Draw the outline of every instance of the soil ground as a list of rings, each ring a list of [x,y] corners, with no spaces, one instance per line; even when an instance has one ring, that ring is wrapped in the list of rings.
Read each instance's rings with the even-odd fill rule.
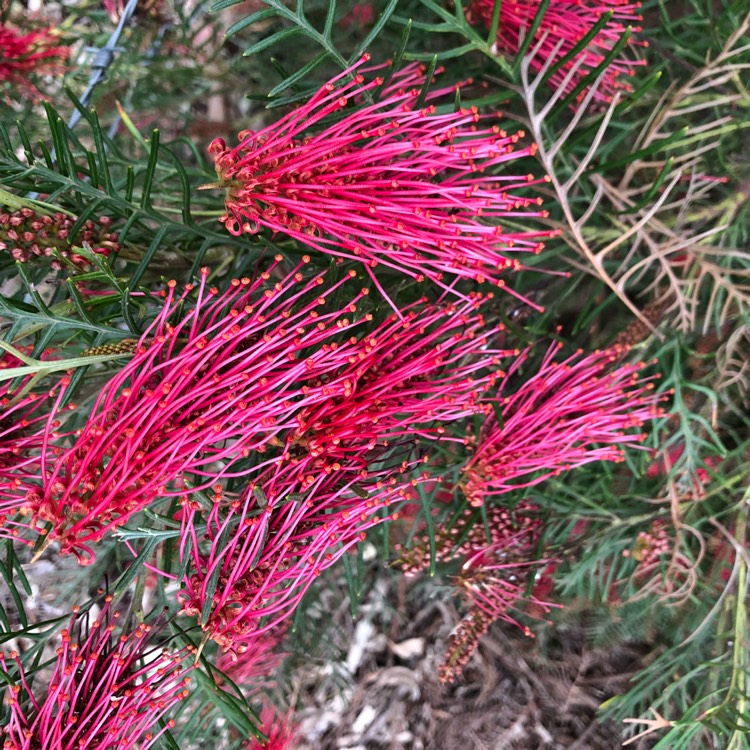
[[[418,604],[410,583],[380,580],[355,617],[351,617],[347,597],[325,597],[317,603],[330,618],[334,641],[347,649],[339,663],[329,661],[318,669],[307,669],[300,658],[291,680],[304,708],[295,715],[300,725],[299,750],[582,750],[612,750],[623,746],[622,725],[596,719],[600,704],[623,691],[645,657],[646,649],[634,644],[594,650],[586,645],[582,623],[544,627],[536,640],[510,625],[496,622],[484,637],[457,684],[441,685],[437,676],[448,636],[461,619],[453,604],[435,600]],[[627,744],[628,750],[648,750],[658,737]]]

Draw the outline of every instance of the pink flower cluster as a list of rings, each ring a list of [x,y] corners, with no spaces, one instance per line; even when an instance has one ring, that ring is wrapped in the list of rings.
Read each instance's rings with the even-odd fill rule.
[[[646,422],[662,414],[659,404],[664,398],[653,392],[653,379],[640,376],[646,363],[630,364],[621,362],[628,348],[617,347],[586,354],[580,351],[560,362],[554,360],[563,344],[554,344],[548,350],[540,366],[533,373],[522,370],[532,350],[527,350],[515,359],[492,402],[495,406],[482,426],[473,454],[463,469],[462,489],[470,505],[480,507],[490,498],[506,493],[514,488],[529,487],[561,472],[595,461],[622,461],[624,445],[641,443],[643,436],[640,429]],[[514,393],[504,395],[516,379],[517,374],[524,378]]]
[[[4,730],[4,750],[79,750],[83,748],[138,748],[146,750],[157,745],[161,735],[175,724],[167,719],[160,728],[159,723],[177,703],[189,696],[189,678],[185,675],[193,667],[184,664],[189,655],[185,650],[172,653],[153,644],[159,630],[143,622],[130,632],[116,635],[120,613],[111,609],[111,597],[107,597],[101,615],[93,620],[76,608],[68,628],[62,631],[53,673],[47,685],[30,684],[26,679],[25,668],[18,654],[13,651],[8,658],[0,651],[0,671],[11,686],[9,699],[10,719]]]
[[[32,81],[34,77],[48,75],[61,75],[64,71],[64,63],[68,56],[68,48],[56,45],[57,39],[53,29],[42,29],[23,34],[8,26],[0,23],[0,87],[10,87],[14,96],[38,98],[42,95]]]
[[[252,738],[244,746],[245,750],[294,750],[295,728],[292,720],[291,713],[283,714],[269,703],[264,703],[260,716],[260,728],[267,740],[261,741]]]
[[[36,476],[1,485],[4,512],[19,511],[28,526],[85,560],[94,558],[90,545],[157,501],[213,487],[218,482],[248,480],[282,461],[292,467],[281,483],[305,491],[340,467],[366,474],[370,455],[412,435],[438,437],[445,431],[443,423],[488,410],[477,398],[493,381],[500,361],[508,352],[493,347],[478,308],[487,300],[477,295],[457,305],[417,303],[368,331],[371,314],[356,314],[367,290],[361,290],[340,307],[327,302],[345,281],[326,286],[323,273],[306,279],[300,267],[272,282],[279,259],[255,280],[236,279],[223,294],[207,285],[205,272],[197,288],[188,285],[181,295],[170,282],[164,306],[141,339],[132,360],[103,385],[85,423],[70,440],[54,440],[57,419],[47,420]],[[193,309],[173,323],[174,315],[194,296]],[[245,503],[255,497],[245,492]]]
[[[543,239],[557,233],[552,230],[505,228],[499,222],[521,223],[543,216],[540,197],[529,193],[527,188],[545,180],[530,174],[505,174],[495,169],[535,153],[535,146],[516,147],[524,132],[506,133],[473,108],[439,114],[434,103],[455,95],[455,87],[432,89],[419,101],[428,84],[423,66],[409,65],[391,74],[381,66],[365,68],[368,56],[324,85],[309,101],[263,130],[241,132],[238,145],[231,149],[219,138],[208,148],[215,160],[220,187],[227,188],[225,226],[231,234],[256,233],[263,227],[286,234],[319,251],[348,260],[361,261],[380,293],[389,298],[373,268],[387,267],[418,281],[426,279],[450,289],[457,279],[489,281],[505,288],[505,274],[524,268],[518,253],[540,253]],[[366,81],[365,75],[379,71],[391,77],[387,83],[381,75]]]
[[[582,2],[578,0],[553,0],[545,12],[528,49],[537,51],[531,62],[532,69],[539,71],[551,62],[557,69],[550,78],[549,85],[556,89],[561,88],[567,93],[577,88],[579,83],[601,65],[631,24],[641,21],[640,11],[641,3],[624,0],[600,0],[596,2]],[[527,34],[540,8],[540,0],[502,0],[498,27],[497,48],[500,53],[513,56],[519,51],[523,37]],[[618,55],[602,71],[602,79],[594,95],[594,101],[608,103],[617,91],[631,91],[632,87],[628,80],[645,61],[626,55]],[[473,0],[466,12],[470,22],[480,22],[490,27],[498,0]],[[580,51],[573,53],[577,46],[606,14],[610,14],[609,18]],[[631,40],[630,45],[647,46],[647,42]],[[579,103],[587,92],[587,87],[576,96]]]
[[[435,106],[456,88],[429,89],[423,67],[367,68],[365,58],[321,88],[307,103],[260,132],[245,131],[234,149],[217,139],[210,148],[226,198],[225,227],[235,235],[270,229],[335,258],[332,274],[311,272],[307,254],[295,266],[278,254],[253,278],[233,278],[222,290],[209,284],[209,269],[181,289],[171,280],[148,310],[154,317],[138,341],[121,342],[129,361],[103,382],[84,415],[68,398],[68,374],[40,393],[34,377],[0,391],[0,535],[33,544],[55,544],[84,563],[94,561],[96,544],[149,510],[174,527],[181,572],[149,568],[173,580],[182,614],[196,619],[204,640],[218,643],[225,667],[245,663],[246,675],[271,668],[264,644],[273,639],[314,581],[383,521],[395,519],[423,481],[435,482],[438,465],[416,447],[441,441],[444,461],[465,459],[454,489],[469,506],[486,506],[487,530],[470,507],[457,524],[438,533],[438,561],[462,561],[454,582],[471,608],[464,627],[455,636],[442,678],[453,679],[490,623],[499,618],[515,623],[541,525],[533,507],[523,503],[512,512],[493,503],[498,496],[595,460],[621,460],[623,445],[640,442],[642,423],[659,413],[650,378],[641,377],[641,365],[622,364],[626,349],[617,347],[556,362],[557,345],[531,370],[531,351],[505,350],[503,327],[495,322],[494,296],[473,291],[471,281],[505,286],[507,273],[525,268],[517,252],[538,253],[551,231],[524,228],[524,222],[544,216],[539,198],[527,190],[544,179],[501,173],[503,164],[534,153],[534,146],[516,149],[522,133],[508,134],[473,109],[445,112]],[[150,748],[160,734],[149,729],[185,693],[178,660],[165,654],[144,666],[147,625],[113,643],[110,605],[84,638],[77,615],[65,633],[48,698],[36,699],[22,674],[14,692],[8,750],[79,747],[82,739],[114,747],[128,735]],[[37,240],[60,235],[61,219],[6,214],[6,243],[18,259],[47,253]],[[388,296],[378,267],[437,285],[442,296],[399,306]],[[394,311],[384,316],[345,261],[359,261]],[[424,569],[432,553],[425,537],[401,556],[410,573]],[[288,742],[290,725],[267,714],[279,748]],[[0,370],[20,366],[20,359],[3,353]],[[544,611],[548,605],[532,596],[528,601]]]
[[[432,557],[439,563],[463,560],[455,583],[470,608],[450,640],[440,679],[448,683],[456,679],[491,623],[498,618],[522,627],[511,612],[525,606],[546,613],[551,605],[526,593],[527,572],[541,565],[534,555],[540,524],[534,508],[522,502],[513,512],[495,504],[497,498],[515,489],[532,486],[563,471],[595,461],[620,461],[623,457],[623,446],[642,442],[641,425],[661,413],[659,404],[663,397],[654,394],[651,379],[640,374],[644,365],[622,363],[627,347],[615,347],[585,355],[580,351],[559,363],[554,360],[562,345],[552,344],[539,366],[530,371],[527,366],[532,350],[521,352],[499,380],[499,388],[482,401],[491,406],[478,435],[468,434],[465,445],[470,452],[456,486],[470,507],[453,525],[439,527],[431,537],[423,532],[408,549],[399,548],[401,566],[408,576],[426,570]],[[473,515],[471,507],[486,506],[487,525]],[[514,392],[505,396],[516,381],[520,383]]]
[[[437,563],[460,561],[460,569],[453,579],[455,589],[468,606],[467,614],[449,639],[447,652],[439,673],[441,682],[451,682],[457,679],[481,638],[493,622],[500,619],[522,628],[527,635],[531,635],[529,628],[521,625],[513,613],[530,605],[547,612],[551,605],[526,592],[527,577],[546,563],[535,559],[541,525],[538,508],[524,500],[511,510],[500,506],[487,507],[485,523],[470,507],[452,524],[439,526],[434,535],[434,553],[428,534],[419,535],[409,548],[398,547],[401,567],[408,576],[427,571],[433,553]]]
[[[131,360],[103,385],[82,427],[60,432],[75,415],[75,405],[62,406],[67,377],[46,396],[25,396],[15,405],[8,393],[0,456],[1,533],[32,542],[37,534],[87,563],[94,559],[94,544],[147,508],[164,508],[171,497],[181,503],[179,551],[184,574],[178,598],[184,614],[197,617],[205,636],[238,655],[290,616],[313,581],[364,538],[365,531],[394,514],[395,504],[412,499],[414,485],[428,478],[425,457],[414,453],[414,437],[447,441],[453,451],[470,450],[458,487],[472,505],[592,460],[619,460],[620,444],[640,441],[640,434],[627,431],[656,414],[656,401],[638,366],[618,364],[624,350],[610,350],[555,363],[553,346],[538,369],[511,395],[504,395],[531,355],[497,347],[503,332],[485,322],[483,312],[494,298],[471,293],[465,301],[416,302],[373,327],[365,290],[347,292],[353,271],[331,284],[323,273],[306,275],[307,258],[285,274],[280,255],[255,280],[235,279],[223,293],[207,284],[208,273],[181,291],[170,281],[161,310],[138,342]],[[507,561],[493,573],[493,543],[479,543],[458,552],[446,536],[445,559],[464,554],[469,571],[481,570],[487,585],[467,588],[476,606],[496,618],[506,613],[519,589],[501,585]],[[463,437],[451,426],[473,416],[484,421],[480,434]],[[498,519],[503,545],[511,538]]]
[[[296,729],[291,708],[284,714],[271,703],[265,693],[275,684],[272,677],[273,672],[278,668],[285,655],[278,649],[286,631],[285,624],[254,638],[250,647],[245,649],[239,654],[233,651],[224,652],[217,661],[217,667],[226,673],[235,683],[241,687],[246,698],[251,699],[263,698],[259,727],[267,739],[263,742],[252,738],[243,747],[248,750],[293,750]]]

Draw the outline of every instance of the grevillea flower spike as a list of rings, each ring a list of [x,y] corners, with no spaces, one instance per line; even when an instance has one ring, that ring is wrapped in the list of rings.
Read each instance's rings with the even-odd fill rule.
[[[10,88],[14,97],[22,96],[36,98],[42,95],[32,81],[33,77],[47,75],[61,75],[64,71],[64,63],[68,56],[68,48],[56,45],[56,38],[51,29],[33,31],[23,35],[7,25],[0,24],[0,88]]]
[[[477,518],[478,511],[469,508],[452,525],[436,524],[432,539],[427,534],[417,535],[409,548],[397,547],[400,553],[399,564],[406,575],[411,576],[429,570],[433,549],[436,562],[462,561],[459,572],[453,579],[456,591],[471,608],[450,637],[447,652],[439,671],[440,681],[451,682],[459,676],[482,636],[494,621],[503,620],[523,629],[531,637],[531,629],[520,624],[515,613],[533,608],[546,612],[551,606],[527,590],[528,578],[547,563],[536,558],[542,524],[537,507],[522,500],[513,510],[494,505],[486,509],[486,521]]]
[[[280,281],[271,283],[272,268],[253,282],[247,279],[234,280],[223,294],[207,285],[207,270],[195,290],[191,284],[180,294],[170,282],[164,307],[142,337],[131,360],[103,386],[85,424],[40,471],[37,483],[18,504],[27,524],[85,562],[94,559],[90,545],[160,498],[183,496],[188,489],[206,489],[230,479],[247,478],[283,457],[299,464],[297,475],[303,488],[307,475],[329,470],[348,451],[360,456],[379,442],[410,434],[438,437],[444,429],[440,423],[489,410],[479,397],[494,381],[501,358],[509,352],[493,348],[490,333],[477,309],[485,302],[479,294],[450,306],[417,303],[368,332],[371,315],[357,312],[366,290],[355,293],[347,304],[329,310],[327,300],[345,280],[326,286],[323,273],[307,279],[300,271],[308,259]]]
[[[210,144],[220,182],[213,186],[227,188],[225,226],[231,234],[256,233],[263,227],[289,235],[318,250],[345,259],[361,261],[382,293],[387,297],[373,270],[381,265],[418,280],[428,279],[447,288],[459,277],[505,285],[505,274],[524,267],[518,252],[538,253],[552,231],[525,226],[546,213],[540,209],[541,198],[528,195],[528,186],[544,181],[526,173],[507,174],[502,167],[535,153],[535,145],[516,149],[523,132],[508,134],[472,108],[438,115],[434,102],[454,97],[455,87],[432,89],[419,101],[428,83],[422,67],[413,65],[368,81],[363,74],[387,67],[365,68],[367,56],[327,83],[305,104],[261,131],[241,131],[238,145],[230,149],[221,138]]]
[[[338,285],[321,290],[322,276],[305,279],[297,269],[275,285],[265,288],[271,274],[265,271],[254,281],[238,278],[223,295],[207,284],[208,271],[203,272],[197,290],[189,284],[181,294],[170,281],[163,308],[141,338],[133,358],[103,386],[84,426],[77,431],[71,445],[60,446],[58,457],[41,467],[36,486],[26,493],[19,511],[33,529],[60,543],[63,553],[75,553],[83,563],[94,560],[90,545],[159,498],[183,494],[183,480],[190,478],[199,489],[220,479],[223,470],[209,471],[215,464],[231,475],[232,466],[256,451],[261,452],[276,433],[296,426],[295,412],[346,389],[346,384],[328,376],[346,361],[347,353],[327,345],[355,324],[349,316],[356,310],[355,302],[334,311],[325,310],[326,299]],[[186,314],[180,310],[191,300],[195,306]]]
[[[0,670],[11,685],[9,698],[10,720],[4,728],[5,739],[4,750],[146,750],[159,744],[159,737],[175,725],[167,717],[171,709],[189,694],[187,672],[193,667],[187,651],[173,653],[153,645],[155,629],[143,623],[127,634],[116,635],[119,612],[111,611],[111,597],[107,597],[101,615],[93,622],[76,607],[69,627],[62,632],[53,673],[47,684],[29,683],[18,654],[0,655]]]
[[[250,496],[244,499],[214,495],[214,505],[204,521],[198,502],[185,501],[180,553],[188,574],[178,598],[186,615],[199,617],[206,637],[215,641],[224,649],[240,654],[261,644],[260,636],[274,629],[291,615],[312,583],[350,549],[364,540],[366,531],[384,520],[397,518],[396,504],[406,499],[419,479],[407,474],[415,463],[406,461],[394,471],[358,472],[345,469],[319,475],[313,485],[300,493],[293,468],[281,463],[271,469],[251,489]]]
[[[251,640],[289,615],[316,576],[362,539],[364,531],[381,520],[377,512],[408,496],[413,482],[410,472],[420,464],[409,458],[413,436],[461,440],[446,434],[446,423],[486,412],[491,408],[481,402],[481,395],[494,384],[502,356],[515,352],[493,349],[479,309],[485,300],[475,293],[470,301],[431,306],[422,302],[389,319],[358,341],[349,339],[353,349],[338,348],[348,359],[336,375],[348,388],[296,413],[297,427],[273,438],[277,458],[269,458],[264,470],[247,477],[253,481],[244,493],[223,493],[221,485],[214,486],[213,506],[207,514],[199,502],[185,498],[181,554],[189,572],[180,599],[187,614],[200,615],[205,633],[225,647],[237,648],[236,642]]]
[[[267,739],[262,742],[253,738],[248,741],[242,750],[294,750],[295,744],[296,727],[292,720],[293,713],[291,709],[285,714],[269,703],[265,701],[260,717],[260,729]]]
[[[494,401],[497,412],[493,411],[484,424],[477,441],[475,452],[464,467],[462,485],[465,496],[472,506],[481,506],[489,496],[501,495],[515,488],[531,486],[549,477],[593,461],[623,461],[622,445],[640,443],[644,437],[639,427],[662,413],[658,406],[663,397],[653,394],[653,378],[639,377],[645,364],[621,364],[626,347],[614,347],[585,355],[580,351],[562,362],[553,360],[563,344],[552,344],[537,372],[528,375],[518,389],[510,395],[502,395],[515,372],[528,360],[529,349],[515,360]]]
[[[624,0],[600,0],[596,2],[584,2],[573,0],[552,0],[545,12],[528,49],[536,51],[530,65],[533,70],[539,71],[547,65],[561,63],[549,79],[549,85],[556,90],[562,88],[566,94],[578,87],[579,83],[601,65],[631,24],[641,21],[640,11],[641,3]],[[490,29],[497,2],[501,4],[496,45],[499,53],[515,56],[521,47],[522,34],[527,34],[540,10],[541,0],[474,0],[466,11],[470,22],[482,22]],[[632,87],[627,80],[644,61],[625,55],[618,55],[609,63],[593,96],[594,100],[601,103],[608,103],[617,91],[630,91]],[[593,36],[583,49],[573,55],[575,46],[591,31]],[[647,46],[647,42],[628,39],[631,45]],[[588,89],[584,89],[576,96],[579,103],[585,96]],[[606,16],[606,20],[598,31],[594,29]],[[636,26],[633,30],[639,32],[641,28]]]

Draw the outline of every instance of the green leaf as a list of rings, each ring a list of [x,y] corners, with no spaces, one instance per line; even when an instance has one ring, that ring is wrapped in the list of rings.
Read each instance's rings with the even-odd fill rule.
[[[415,109],[419,109],[424,106],[427,95],[432,84],[432,81],[437,64],[437,55],[434,54],[425,74],[425,82],[415,103]]]
[[[29,623],[25,610],[24,602],[22,597],[16,586],[14,573],[20,570],[23,584],[26,589],[28,589],[28,582],[16,557],[12,545],[12,539],[6,540],[6,562],[0,561],[0,574],[4,580],[14,602],[16,609],[16,613],[23,628],[27,628]],[[27,590],[27,595],[31,594],[30,590]]]
[[[153,556],[153,552],[161,541],[158,537],[153,537],[145,540],[143,547],[135,559],[128,566],[115,583],[113,589],[115,597],[122,596],[135,578],[143,569],[143,565]]]
[[[326,49],[292,75],[287,75],[283,81],[272,89],[267,96],[271,97],[275,97],[286,89],[295,87],[298,82],[306,78],[310,73],[329,59],[331,55]]]
[[[300,28],[294,27],[276,32],[250,46],[243,52],[243,56],[251,56],[260,52],[278,43],[295,36],[300,33]]]
[[[464,45],[448,50],[433,54],[428,53],[423,55],[413,54],[406,55],[410,59],[426,61],[428,60],[443,61],[462,57],[467,54],[478,49],[476,42],[470,42]]]
[[[248,27],[262,20],[276,16],[277,14],[276,10],[272,8],[265,8],[252,14],[230,26],[224,34],[228,37],[233,36]]]
[[[384,75],[382,84],[376,89],[374,99],[379,99],[383,91],[389,84],[395,71],[400,68],[411,31],[413,23],[411,19],[408,19],[404,26],[401,37],[400,42],[392,61]]]
[[[487,46],[490,47],[496,44],[503,0],[495,0],[493,10],[492,16],[488,32],[487,41]]]
[[[136,289],[142,277],[148,269],[156,253],[161,246],[169,230],[169,226],[162,226],[155,234],[146,252],[136,268],[131,274],[129,282],[131,289]]]
[[[433,515],[432,514],[432,506],[423,485],[419,484],[418,491],[422,507],[422,511],[425,522],[425,526],[429,541],[430,553],[430,561],[429,572],[430,576],[436,575],[436,539]]]
[[[159,150],[159,130],[154,130],[152,134],[150,154],[144,179],[144,184],[141,197],[141,206],[144,210],[152,208],[151,201],[151,192],[153,188],[154,178],[157,166]]]
[[[328,7],[326,13],[326,18],[324,24],[323,37],[329,41],[331,41],[331,37],[334,23],[337,5],[336,0],[328,0]]]
[[[624,157],[606,162],[593,168],[592,171],[599,172],[603,172],[621,167],[631,163],[637,159],[641,159],[663,151],[667,147],[683,138],[689,130],[689,126],[685,126],[666,138],[658,140],[647,147],[631,153]]]
[[[241,3],[246,1],[244,0],[219,0],[210,7],[213,12],[217,12]]]
[[[251,735],[260,740],[267,740],[258,727],[259,717],[246,702],[235,697],[219,688],[212,679],[202,669],[195,669],[191,674],[200,687],[204,690],[224,718],[246,736]],[[210,670],[210,665],[201,654],[201,663]],[[255,720],[254,724],[250,717]]]
[[[213,561],[213,568],[205,584],[204,597],[204,603],[201,612],[200,621],[202,626],[206,626],[210,619],[214,602],[214,596],[221,576],[223,564],[223,554]],[[226,545],[230,535],[237,530],[229,524],[225,524],[219,537],[215,543],[214,548],[222,551],[226,549]]]
[[[674,164],[674,157],[669,157],[665,163],[664,166],[657,176],[650,188],[640,201],[631,208],[622,213],[628,214],[635,213],[650,205],[669,175],[671,174]]]

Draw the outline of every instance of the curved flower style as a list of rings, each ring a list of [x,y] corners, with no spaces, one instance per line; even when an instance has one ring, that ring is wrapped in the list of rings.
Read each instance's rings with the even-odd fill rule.
[[[15,652],[8,658],[0,651],[0,669],[10,684],[10,720],[5,729],[5,750],[100,750],[108,748],[148,750],[158,744],[158,738],[174,724],[168,720],[160,728],[159,723],[177,703],[187,697],[189,680],[184,674],[193,667],[183,665],[187,652],[172,653],[151,646],[153,627],[142,623],[132,633],[114,636],[119,612],[111,612],[111,597],[107,597],[104,608],[99,618],[92,622],[76,608],[69,627],[62,631],[62,644],[57,650],[57,659],[52,676],[43,693],[28,683],[21,661]],[[15,670],[8,663],[15,662]]]
[[[451,526],[437,525],[433,536],[435,560],[439,562],[463,561],[458,574],[453,579],[456,590],[469,605],[469,611],[449,639],[447,652],[439,671],[441,682],[451,682],[457,678],[474,651],[480,639],[494,621],[501,619],[523,629],[527,635],[532,636],[530,629],[521,625],[513,614],[523,609],[535,609],[546,613],[551,605],[539,599],[535,592],[527,593],[526,586],[529,576],[537,568],[547,565],[547,561],[535,559],[542,524],[537,507],[524,500],[512,509],[495,506],[486,508],[486,524],[476,517],[478,512],[469,508]],[[399,565],[408,577],[428,570],[433,552],[430,537],[419,534],[408,549],[397,547],[400,553]]]
[[[0,372],[4,377],[0,383],[0,537],[20,538],[21,532],[29,525],[25,519],[17,517],[27,493],[35,491],[38,486],[38,478],[44,467],[54,459],[57,450],[54,445],[56,439],[61,437],[57,431],[61,424],[59,417],[67,407],[63,408],[62,404],[70,379],[66,374],[45,392],[27,391],[31,384],[32,376],[25,376],[16,389],[10,390],[13,380],[9,371],[27,365],[24,361],[10,352],[0,350]],[[28,347],[15,351],[21,355],[30,355],[32,350]]]
[[[272,675],[277,670],[286,655],[278,650],[280,643],[286,632],[286,628],[283,624],[253,639],[248,648],[239,649],[222,653],[216,663],[217,669],[225,673],[235,683],[245,689],[245,695],[254,696],[274,685]]]
[[[563,89],[566,94],[577,88],[579,83],[602,63],[631,23],[641,21],[640,2],[631,3],[626,0],[600,0],[596,2],[583,2],[572,0],[553,0],[545,13],[529,48],[537,51],[531,62],[531,68],[539,72],[552,59],[557,64],[562,63],[549,79],[549,85],[556,90]],[[513,56],[518,52],[521,42],[521,32],[527,33],[539,9],[540,0],[502,0],[498,29],[497,46],[499,52]],[[637,66],[644,65],[645,61],[618,56],[608,65],[593,97],[596,102],[608,103],[618,90],[627,91],[633,90],[626,78],[633,75]],[[496,0],[474,0],[466,11],[469,22],[482,22],[490,29]],[[566,60],[577,45],[608,12],[612,15],[581,51]],[[585,96],[588,89],[584,89],[576,96],[579,103]],[[646,47],[648,42],[631,40],[630,43]]]
[[[522,223],[547,214],[539,209],[541,197],[528,197],[526,187],[544,181],[527,174],[495,174],[494,167],[534,154],[535,146],[515,150],[522,133],[507,134],[474,109],[438,115],[433,103],[455,93],[455,87],[431,90],[420,104],[420,93],[427,85],[423,68],[413,64],[393,74],[387,84],[381,76],[367,82],[359,70],[370,58],[366,57],[324,85],[308,102],[263,130],[240,132],[238,146],[229,149],[221,138],[208,147],[215,159],[219,182],[216,186],[227,188],[225,226],[231,234],[254,233],[263,227],[289,235],[322,252],[362,263],[382,294],[388,298],[372,270],[381,264],[417,280],[429,279],[447,289],[459,278],[492,282],[505,287],[504,273],[523,268],[518,251],[537,253],[543,248],[540,240],[556,233],[548,230],[504,228],[497,222]],[[309,130],[331,115],[336,120],[313,135]]]
[[[263,634],[277,627],[292,613],[314,580],[366,536],[364,532],[387,518],[394,519],[399,515],[389,511],[391,505],[408,497],[416,479],[403,478],[414,462],[405,461],[395,470],[369,473],[343,470],[320,474],[303,492],[299,492],[299,477],[294,468],[281,463],[270,469],[252,488],[247,498],[230,500],[218,493],[204,523],[199,503],[185,501],[180,550],[183,564],[188,563],[188,574],[178,598],[186,615],[200,617],[205,634],[225,649],[241,654],[259,644]]]
[[[623,445],[640,443],[644,436],[632,430],[661,414],[658,404],[663,398],[653,393],[653,378],[640,378],[639,373],[646,364],[617,364],[628,350],[623,347],[614,347],[583,356],[582,350],[560,363],[553,360],[563,344],[554,344],[549,349],[537,372],[526,378],[517,391],[509,396],[501,395],[510,378],[503,381],[496,399],[497,413],[492,412],[484,424],[473,455],[464,467],[463,492],[472,506],[482,506],[488,497],[503,494],[515,488],[531,486],[549,477],[593,461],[623,461]],[[507,372],[510,377],[523,365],[529,353],[526,349]]]
[[[244,746],[245,750],[294,750],[296,728],[292,720],[292,710],[283,715],[275,706],[265,702],[260,717],[260,729],[267,738],[264,742],[252,739]]]
[[[41,97],[41,93],[32,82],[32,77],[44,75],[61,75],[64,71],[64,63],[70,51],[63,46],[56,46],[56,38],[54,32],[50,29],[37,30],[23,35],[4,24],[0,24],[0,87],[10,86],[14,95],[35,98]]]
[[[367,293],[363,289],[341,307],[327,310],[327,301],[345,281],[323,288],[324,274],[305,279],[300,269],[308,259],[280,281],[271,283],[274,266],[255,281],[235,279],[224,294],[207,286],[205,271],[196,290],[190,284],[183,294],[175,293],[175,283],[169,282],[166,303],[140,341],[132,360],[104,385],[85,423],[71,444],[60,448],[58,457],[41,468],[36,485],[16,504],[31,526],[87,562],[94,558],[89,545],[158,499],[183,495],[188,487],[205,490],[220,482],[251,476],[282,457],[296,463],[302,487],[310,482],[305,476],[333,470],[337,461],[352,452],[366,468],[365,451],[406,433],[438,437],[444,430],[440,423],[487,411],[490,406],[479,403],[481,394],[495,381],[498,364],[507,351],[491,348],[490,335],[478,311],[485,299],[478,295],[456,305],[415,304],[368,333],[369,314],[357,315],[357,304]],[[185,315],[180,310],[196,291],[193,309]]]

